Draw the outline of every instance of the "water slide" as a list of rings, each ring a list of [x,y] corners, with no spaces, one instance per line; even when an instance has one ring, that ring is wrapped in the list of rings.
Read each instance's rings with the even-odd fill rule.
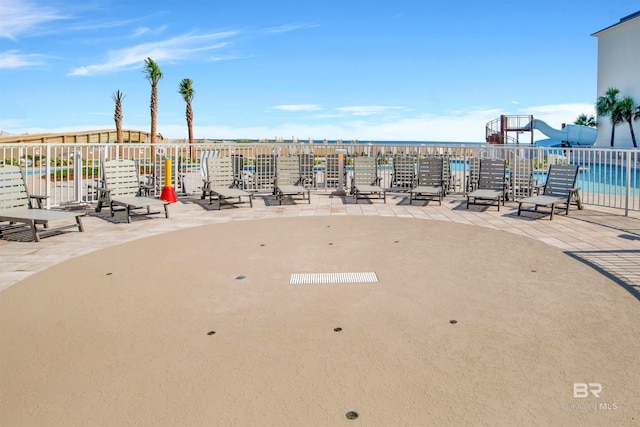
[[[577,125],[567,125],[562,129],[557,129],[553,128],[543,121],[538,119],[534,119],[526,128],[532,128],[538,130],[548,137],[547,139],[535,141],[536,145],[547,147],[578,146],[588,147],[594,145],[596,141],[598,133],[597,129],[585,126]]]

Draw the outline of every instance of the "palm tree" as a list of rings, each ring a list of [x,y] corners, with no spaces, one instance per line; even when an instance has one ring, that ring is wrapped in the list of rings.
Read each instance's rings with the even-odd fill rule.
[[[114,118],[117,134],[117,144],[123,144],[122,123],[123,116],[122,109],[122,101],[126,96],[119,90],[118,90],[112,94],[112,98],[115,103],[115,107]]]
[[[593,127],[596,127],[596,121],[594,116],[588,116],[585,114],[580,114],[573,124],[578,125]]]
[[[617,103],[616,107],[622,119],[621,121],[625,121],[628,122],[630,129],[633,145],[636,149],[637,147],[632,121],[640,119],[640,106],[636,106],[632,98],[627,96]]]
[[[155,144],[156,140],[156,120],[158,100],[157,93],[157,84],[160,79],[162,79],[163,75],[159,67],[151,58],[146,58],[144,65],[144,71],[146,79],[151,83],[151,98],[150,102],[151,124],[151,145]]]
[[[606,91],[605,95],[599,97],[596,104],[596,111],[599,116],[610,116],[612,126],[611,137],[611,147],[614,147],[615,126],[622,121],[617,111],[618,98],[619,90],[612,87]]]
[[[188,132],[190,152],[190,159],[194,158],[193,157],[193,114],[191,102],[195,94],[195,91],[193,87],[193,80],[185,78],[180,82],[178,92],[182,97],[186,103],[186,119],[188,127]]]

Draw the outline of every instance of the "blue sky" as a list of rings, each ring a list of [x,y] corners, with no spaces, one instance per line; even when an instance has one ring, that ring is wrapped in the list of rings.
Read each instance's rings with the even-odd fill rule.
[[[580,113],[593,114],[596,97],[597,41],[591,34],[640,9],[640,2],[625,0],[543,0],[524,2],[509,0],[254,0],[111,0],[2,0],[0,4],[0,130],[14,134],[114,128],[112,93],[119,89],[125,94],[123,127],[131,129],[150,130],[150,87],[142,71],[144,59],[151,56],[165,74],[159,85],[158,131],[166,138],[186,138],[185,103],[177,92],[179,82],[187,77],[194,81],[194,133],[196,138],[272,138],[443,141],[484,141],[484,123],[503,114],[532,114],[555,127],[574,120]]]

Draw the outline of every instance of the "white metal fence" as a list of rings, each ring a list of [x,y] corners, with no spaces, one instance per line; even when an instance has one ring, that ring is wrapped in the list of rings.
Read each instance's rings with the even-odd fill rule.
[[[558,149],[513,145],[505,146],[483,145],[394,145],[370,144],[267,144],[224,143],[200,144],[121,144],[12,144],[0,145],[0,162],[23,166],[30,192],[48,196],[47,207],[78,203],[90,203],[96,200],[95,188],[101,177],[101,164],[105,159],[128,158],[138,162],[141,183],[148,184],[148,193],[158,196],[164,181],[164,157],[173,158],[171,180],[179,197],[199,193],[201,189],[204,162],[208,156],[234,156],[238,165],[238,181],[247,189],[257,191],[269,191],[269,185],[259,184],[255,162],[271,155],[305,155],[310,167],[309,185],[320,190],[335,187],[336,181],[328,179],[327,160],[338,149],[346,150],[347,187],[349,183],[351,159],[355,156],[376,156],[380,167],[381,185],[391,191],[406,191],[407,187],[394,187],[394,156],[406,155],[418,158],[426,156],[443,156],[448,160],[450,193],[464,194],[473,184],[474,166],[479,158],[501,158],[508,161],[511,184],[508,188],[510,201],[522,195],[515,179],[526,169],[531,168],[533,178],[539,185],[544,183],[549,165],[556,163],[575,164],[579,166],[578,186],[585,204],[624,209],[626,215],[630,211],[640,211],[640,150],[623,150],[590,148]]]

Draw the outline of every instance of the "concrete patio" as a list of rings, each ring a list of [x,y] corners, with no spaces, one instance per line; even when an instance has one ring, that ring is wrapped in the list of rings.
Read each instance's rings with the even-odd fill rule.
[[[113,221],[107,212],[87,216],[84,233],[72,231],[45,238],[40,243],[0,240],[4,289],[0,294],[0,403],[4,421],[12,425],[194,425],[257,426],[533,424],[594,425],[634,425],[640,414],[637,399],[640,370],[636,356],[640,350],[639,316],[640,220],[590,208],[554,218],[517,217],[515,206],[466,209],[464,199],[451,195],[443,205],[409,206],[404,194],[388,194],[388,203],[360,201],[315,191],[310,203],[277,205],[273,198],[258,196],[252,209],[245,204],[219,210],[193,196],[171,206],[171,217],[136,217],[128,225],[120,212]],[[294,282],[294,277],[336,275],[343,277],[367,276],[367,281]],[[589,382],[602,391],[600,397],[576,397],[575,385]],[[20,233],[8,238],[28,238],[31,233]]]
[[[627,218],[618,210],[588,206],[581,212],[573,207],[568,217],[560,213],[552,222],[545,216],[529,213],[517,216],[517,204],[508,202],[499,212],[495,207],[485,208],[472,205],[468,211],[465,207],[465,199],[460,196],[448,196],[440,207],[435,201],[424,204],[409,205],[406,194],[389,193],[386,205],[377,200],[356,202],[350,197],[332,196],[330,192],[313,191],[310,204],[293,203],[278,205],[274,198],[263,194],[254,198],[254,207],[249,209],[248,204],[225,206],[220,210],[195,196],[183,197],[170,207],[170,219],[166,219],[161,215],[148,217],[138,216],[133,218],[131,224],[126,224],[122,216],[116,216],[115,221],[109,217],[108,211],[97,214],[90,210],[84,219],[85,233],[69,232],[43,239],[40,243],[25,241],[17,242],[0,239],[0,291],[35,273],[68,259],[125,242],[182,229],[209,224],[264,218],[318,216],[374,216],[410,218],[466,224],[502,231],[531,238],[561,249],[614,278],[640,298],[640,215],[634,211]],[[503,254],[507,260],[509,253]]]

